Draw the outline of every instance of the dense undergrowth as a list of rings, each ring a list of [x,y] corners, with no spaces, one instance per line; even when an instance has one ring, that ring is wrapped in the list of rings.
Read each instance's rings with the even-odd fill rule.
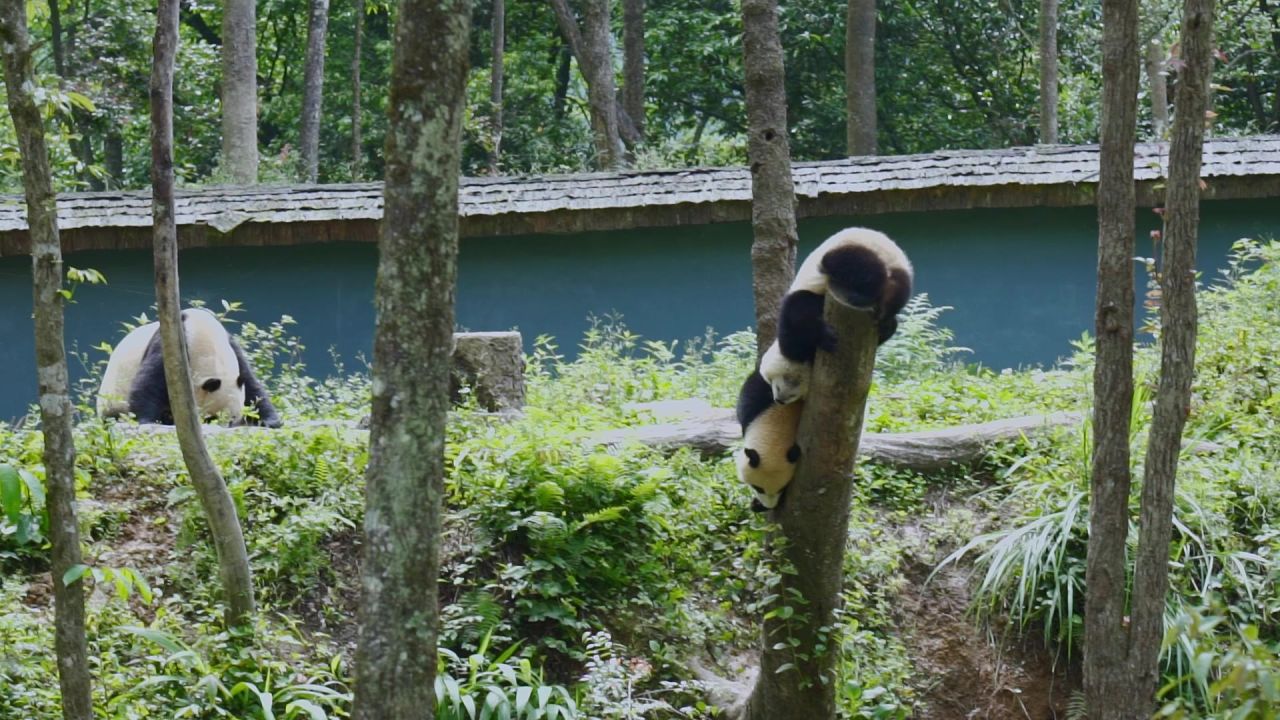
[[[591,329],[571,362],[547,339],[539,339],[528,363],[528,408],[519,420],[496,418],[464,405],[451,417],[447,447],[447,511],[443,547],[440,718],[502,717],[697,718],[714,716],[688,665],[695,660],[732,673],[757,642],[758,605],[776,581],[765,553],[765,519],[750,513],[728,459],[634,447],[604,450],[583,443],[592,431],[650,421],[628,403],[695,396],[728,407],[752,361],[754,338],[747,332],[677,344],[645,341],[610,320]],[[348,715],[366,446],[356,422],[365,414],[367,376],[343,372],[323,381],[309,378],[287,318],[266,328],[245,324],[237,329],[288,422],[285,430],[220,432],[210,442],[242,515],[262,609],[252,638],[221,629],[214,562],[204,523],[170,435],[134,431],[93,419],[86,409],[77,430],[80,510],[91,571],[90,649],[97,707],[104,718],[322,718]],[[1273,370],[1280,337],[1280,246],[1245,245],[1226,285],[1203,292],[1199,373],[1189,435],[1226,446],[1219,452],[1187,455],[1180,475],[1164,699],[1167,715],[1185,717],[1274,717],[1280,604],[1280,478],[1280,398]],[[918,704],[922,685],[895,617],[895,600],[908,584],[906,563],[956,550],[951,561],[976,568],[976,618],[1042,635],[1064,664],[1079,661],[1082,623],[1088,446],[1087,427],[1001,446],[981,467],[930,477],[869,465],[860,466],[847,555],[848,579],[839,630],[841,705],[846,717],[906,718]],[[917,297],[896,338],[882,349],[867,421],[868,431],[907,431],[1088,406],[1090,360],[1086,343],[1059,369],[999,373],[964,365],[934,307]],[[53,718],[57,710],[38,433],[26,423],[0,433],[0,717]],[[899,534],[944,489],[964,502],[925,542]],[[1158,359],[1148,348],[1139,356],[1140,388],[1152,392]],[[1142,446],[1148,418],[1142,403],[1132,423],[1135,447]]]

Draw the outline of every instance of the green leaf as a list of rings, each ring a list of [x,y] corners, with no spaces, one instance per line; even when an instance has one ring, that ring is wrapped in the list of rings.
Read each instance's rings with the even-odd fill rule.
[[[82,578],[90,569],[88,565],[82,564],[77,564],[70,567],[64,574],[62,580],[64,586],[69,586]]]
[[[69,101],[74,105],[86,111],[91,113],[96,111],[96,106],[90,98],[80,93],[73,91],[67,91],[66,95]]]
[[[0,506],[10,523],[16,524],[22,507],[21,479],[16,469],[8,465],[0,465]]]
[[[149,628],[133,626],[120,626],[120,630],[137,636],[150,641],[173,653],[177,653],[182,652],[187,649],[182,643],[169,633]]]
[[[34,474],[27,470],[19,468],[18,473],[23,479],[28,489],[28,494],[33,506],[44,506],[46,497],[45,490],[43,484]]]

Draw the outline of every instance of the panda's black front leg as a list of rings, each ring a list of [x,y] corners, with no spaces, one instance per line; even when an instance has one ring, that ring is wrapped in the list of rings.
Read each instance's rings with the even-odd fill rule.
[[[130,389],[128,400],[129,409],[139,423],[174,425],[168,394],[159,332],[157,331],[147,345]]]
[[[245,406],[256,410],[258,417],[256,424],[271,428],[281,428],[283,423],[279,414],[270,400],[268,393],[254,374],[251,366],[243,350],[233,337],[228,338],[237,358],[239,378],[245,388]]]

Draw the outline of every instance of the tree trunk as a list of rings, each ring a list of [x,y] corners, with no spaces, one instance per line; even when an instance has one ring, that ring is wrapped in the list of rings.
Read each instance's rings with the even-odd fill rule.
[[[123,138],[120,133],[119,126],[113,123],[108,129],[104,137],[104,161],[106,172],[112,182],[112,187],[119,188],[123,186],[124,158]]]
[[[493,0],[491,80],[490,89],[491,117],[491,147],[489,155],[489,171],[491,175],[497,175],[499,171],[503,122],[504,49],[505,41],[505,0]]]
[[[1086,574],[1087,598],[1084,685],[1091,720],[1120,720],[1143,716],[1137,709],[1120,701],[1129,695],[1126,685],[1127,633],[1125,625],[1126,571],[1125,551],[1129,520],[1128,507],[1130,488],[1130,426],[1133,390],[1132,353],[1133,335],[1135,226],[1134,151],[1138,76],[1137,37],[1138,0],[1103,0],[1103,84],[1099,186],[1097,192],[1099,244],[1094,391],[1093,452],[1087,569]]]
[[[54,190],[41,116],[31,92],[36,88],[31,47],[26,24],[27,5],[23,0],[0,1],[0,31],[8,104],[20,148],[33,265],[33,301],[38,393],[44,442],[43,458],[47,491],[46,502],[51,546],[51,575],[55,606],[55,647],[64,720],[92,720],[91,685],[85,638],[83,584],[75,581],[69,587],[62,582],[66,572],[82,562],[75,505],[75,453],[69,383],[64,344],[64,323],[61,294],[63,273]]]
[[[606,108],[604,89],[607,89],[613,106],[613,121],[617,128],[614,146],[619,159],[623,157],[620,141],[633,145],[640,141],[635,124],[617,96],[613,73],[609,23],[609,0],[587,0],[587,11],[584,26],[589,25],[595,16],[596,47],[591,43],[592,27],[585,28],[589,38],[585,40],[567,0],[551,0],[558,25],[572,55],[578,62],[579,68],[588,86],[589,104],[594,133],[598,132],[596,124],[609,122],[608,118],[598,119],[595,107]],[[562,113],[568,81],[567,63],[557,75],[557,111]],[[604,156],[600,154],[599,136],[596,135],[597,160]],[[597,83],[608,87],[594,89]]]
[[[173,156],[173,77],[178,38],[178,0],[161,0],[158,6],[153,66],[150,84],[151,123],[151,177],[153,188],[154,269],[159,330],[167,389],[180,449],[206,516],[218,558],[220,576],[227,604],[225,619],[227,625],[249,627],[254,608],[252,579],[243,536],[233,501],[205,445],[201,419],[197,411],[189,371],[189,362],[180,304],[175,212]]]
[[[836,718],[837,659],[832,628],[844,584],[843,560],[847,537],[854,461],[863,424],[865,405],[871,383],[878,337],[871,315],[828,302],[824,314],[840,338],[836,353],[819,352],[814,365],[810,389],[799,427],[800,462],[780,508],[773,515],[785,540],[784,548],[773,550],[780,583],[773,602],[766,608],[761,639],[761,665],[742,717],[746,720],[828,720]]]
[[[1209,80],[1211,70],[1214,0],[1184,0],[1181,48],[1182,63],[1177,90],[1177,112],[1170,151],[1161,273],[1161,370],[1144,468],[1139,539],[1131,604],[1132,626],[1129,656],[1132,706],[1143,710],[1144,718],[1155,712],[1154,700],[1157,687],[1170,554],[1175,483],[1182,433],[1189,412],[1197,327],[1197,311],[1195,295],[1195,261],[1199,219],[1200,180]]]
[[[256,9],[255,0],[226,0],[224,4],[222,27],[222,161],[224,169],[233,182],[244,184],[256,184],[258,179],[257,115]]]
[[[352,115],[352,156],[351,175],[353,181],[360,181],[362,174],[363,155],[362,146],[362,88],[361,84],[362,54],[365,8],[365,0],[355,0],[355,30],[352,66],[352,92],[353,96]]]
[[[1165,73],[1165,50],[1159,40],[1153,40],[1147,47],[1145,67],[1149,85],[1149,91],[1151,102],[1153,137],[1158,140],[1163,138],[1169,122],[1169,111],[1167,93],[1167,77]]]
[[[60,4],[61,0],[49,0],[49,17],[52,49],[55,71],[59,78],[66,78],[65,55],[63,46]]]
[[[623,90],[623,106],[634,126],[638,137],[642,139],[645,116],[645,0],[623,0],[624,85]]]
[[[587,77],[588,101],[592,123],[597,167],[601,169],[613,169],[621,166],[625,158],[618,123],[616,88],[611,55],[610,0],[585,0],[583,50],[587,59],[583,68]]]
[[[467,0],[401,0],[390,84],[384,204],[375,297],[377,323],[375,331],[369,461],[366,476],[366,502],[361,619],[356,671],[354,717],[358,720],[398,720],[435,717],[434,679],[437,657],[439,542],[451,346],[453,337],[461,135],[467,76],[471,3]]]
[[[568,88],[571,77],[571,62],[573,58],[572,44],[566,39],[566,43],[558,54],[555,77],[555,90],[553,98],[553,108],[555,116],[559,119],[563,119],[566,108]],[[553,5],[557,3],[553,0]]]
[[[315,183],[318,177],[319,133],[323,93],[325,53],[328,20],[329,0],[310,0],[306,58],[304,72],[304,85],[300,137],[300,152],[303,178],[306,182]]]
[[[1059,0],[1040,0],[1039,27],[1040,104],[1040,142],[1044,144],[1058,144],[1058,132],[1059,68],[1057,40]]]
[[[762,355],[774,340],[781,300],[793,278],[797,241],[794,184],[791,174],[782,48],[780,43],[776,0],[742,0],[745,86],[748,121],[748,151],[752,180],[752,220],[754,241],[752,245],[753,289],[757,329],[758,354]]]
[[[845,64],[847,137],[847,151],[850,156],[875,155],[877,151],[876,93],[874,59],[876,20],[876,0],[847,0]]]

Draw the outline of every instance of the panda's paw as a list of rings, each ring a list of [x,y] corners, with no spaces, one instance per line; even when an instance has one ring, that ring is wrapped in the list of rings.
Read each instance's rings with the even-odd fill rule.
[[[758,498],[754,498],[751,503],[750,509],[754,512],[759,513],[763,513],[769,510],[762,504]]]
[[[882,344],[892,337],[896,332],[898,328],[898,321],[896,316],[890,315],[879,321],[878,328],[878,343]]]

